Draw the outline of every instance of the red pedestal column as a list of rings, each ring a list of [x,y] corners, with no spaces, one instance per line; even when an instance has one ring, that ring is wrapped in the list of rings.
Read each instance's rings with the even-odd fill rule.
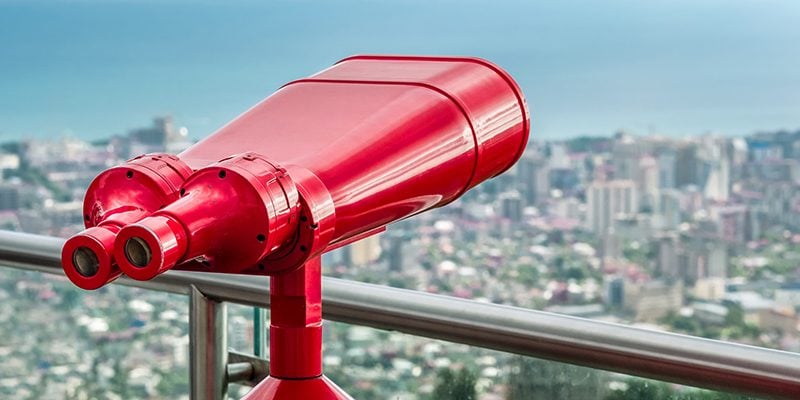
[[[270,338],[270,375],[243,398],[243,400],[291,400],[298,399],[331,400],[353,399],[322,374],[322,327],[321,304],[321,257],[314,257],[296,270],[271,277],[270,307],[271,311]]]

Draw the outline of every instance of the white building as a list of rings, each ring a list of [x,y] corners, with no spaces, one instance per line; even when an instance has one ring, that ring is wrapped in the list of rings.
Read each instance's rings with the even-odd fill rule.
[[[606,182],[594,182],[587,189],[587,228],[595,233],[602,234],[606,233],[617,216],[631,215],[637,213],[639,208],[639,201],[638,193],[635,182],[630,180],[614,180]]]

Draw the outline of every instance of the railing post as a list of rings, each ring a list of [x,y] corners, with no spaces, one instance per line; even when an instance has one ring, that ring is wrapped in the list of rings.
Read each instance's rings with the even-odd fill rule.
[[[224,400],[227,396],[227,361],[228,356],[227,341],[227,311],[225,303],[219,302],[207,297],[192,284],[190,291],[190,390],[191,400]]]

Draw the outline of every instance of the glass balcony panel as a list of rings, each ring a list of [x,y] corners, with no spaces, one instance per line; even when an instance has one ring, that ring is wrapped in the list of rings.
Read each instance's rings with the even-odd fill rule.
[[[436,340],[342,323],[326,321],[324,366],[326,375],[357,399],[446,400],[474,399],[479,400],[578,399],[604,399],[611,400],[634,399],[669,400],[707,399],[744,400],[752,397],[706,390],[600,370]]]
[[[227,336],[229,349],[241,353],[250,354],[254,354],[254,337],[259,334],[254,328],[253,307],[250,307],[236,304],[226,303],[227,313]]]
[[[788,244],[785,236],[774,236],[765,242],[777,249],[764,256],[766,243],[755,249],[748,247],[730,257],[730,279],[714,278],[682,279],[657,271],[661,253],[679,254],[678,243],[616,238],[615,245],[624,256],[622,260],[607,260],[600,257],[600,249],[608,245],[600,235],[582,231],[545,233],[527,224],[505,224],[502,231],[486,232],[481,228],[460,229],[455,223],[470,205],[467,199],[392,225],[392,231],[370,242],[358,243],[324,254],[324,275],[355,281],[428,292],[585,318],[787,351],[800,351],[800,322],[797,311],[800,305],[794,286],[765,281],[743,266],[757,259],[764,264],[761,273],[771,276],[782,276],[794,270],[800,257],[800,235],[795,243]],[[472,238],[480,233],[480,240]]]
[[[6,399],[160,399],[189,399],[189,372],[188,299],[183,296],[116,285],[110,285],[93,292],[81,291],[63,277],[0,267],[0,397]]]
[[[120,396],[126,399],[151,398],[188,399],[188,302],[184,296],[113,285],[94,292],[85,292],[74,287],[61,277],[3,267],[0,282],[0,336],[6,338],[0,349],[0,396],[6,398],[92,398]],[[713,392],[619,374],[366,327],[326,321],[324,362],[326,374],[357,398],[440,399],[470,398],[473,389],[477,399],[577,398],[628,399],[746,399],[746,396]],[[252,308],[229,304],[229,345],[235,350],[250,353],[253,347]],[[247,392],[247,386],[230,385],[230,398],[237,398]]]

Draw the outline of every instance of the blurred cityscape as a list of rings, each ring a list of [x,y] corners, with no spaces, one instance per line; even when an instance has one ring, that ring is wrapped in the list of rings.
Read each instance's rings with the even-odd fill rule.
[[[800,130],[758,133],[743,138],[708,135],[679,138],[620,131],[610,137],[583,137],[560,141],[532,141],[522,159],[511,170],[479,186],[451,205],[391,225],[386,232],[324,255],[325,275],[677,332],[800,352],[800,158]],[[188,311],[185,297],[112,286],[90,293],[74,288],[66,279],[3,269],[0,279],[0,361],[0,398],[71,399],[188,398]],[[452,398],[507,399],[550,398],[740,398],[664,384],[645,384],[624,376],[361,327],[327,323],[325,351],[326,373],[357,398],[442,399]],[[0,147],[0,226],[5,229],[66,237],[82,229],[82,197],[91,180],[100,171],[145,152],[178,152],[191,145],[187,129],[175,126],[170,117],[159,117],[149,126],[93,143],[71,137],[3,143]],[[253,351],[252,311],[232,307],[229,325],[232,348]],[[247,388],[233,387],[231,395],[242,395]]]

